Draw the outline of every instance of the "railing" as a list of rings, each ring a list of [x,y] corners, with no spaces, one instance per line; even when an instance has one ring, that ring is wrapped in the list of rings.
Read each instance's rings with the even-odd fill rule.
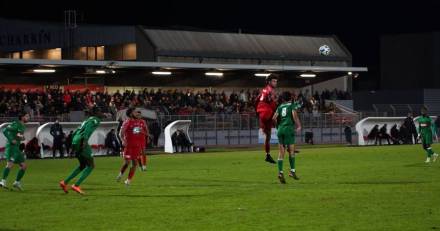
[[[408,116],[406,115],[410,112],[417,114],[420,110],[420,108],[424,105],[422,104],[374,104],[372,105],[376,113],[381,114],[386,114],[386,116]]]
[[[252,113],[250,114],[220,114],[198,115],[158,115],[158,121],[162,128],[161,135],[159,139],[159,146],[163,145],[163,129],[169,123],[176,120],[192,120],[190,128],[189,135],[196,145],[250,145],[259,143],[259,130],[258,119],[256,115]],[[346,113],[348,114],[336,113],[324,113],[317,114],[301,113],[299,115],[301,122],[303,128],[297,139],[298,143],[303,143],[305,139],[305,132],[314,132],[314,144],[323,143],[346,143],[345,139],[344,130],[345,124],[349,124],[353,131],[353,140],[357,139],[354,130],[354,125],[362,118],[360,114]],[[61,121],[67,121],[68,117],[64,116],[58,117],[34,117],[30,120],[42,123],[58,119]],[[0,122],[9,122],[15,119],[15,117],[0,117]]]
[[[240,145],[259,144],[259,133],[258,118],[253,114],[215,114],[213,115],[164,115],[158,117],[159,121],[163,128],[169,123],[176,120],[192,120],[189,132],[189,135],[196,145]],[[346,143],[344,132],[345,124],[349,124],[353,131],[353,141],[357,138],[354,130],[354,126],[361,118],[359,114],[344,114],[340,113],[330,114],[311,114],[301,113],[300,118],[303,129],[297,140],[300,144],[305,142],[305,132],[313,132],[314,136],[314,143]],[[164,140],[162,136],[160,140]]]

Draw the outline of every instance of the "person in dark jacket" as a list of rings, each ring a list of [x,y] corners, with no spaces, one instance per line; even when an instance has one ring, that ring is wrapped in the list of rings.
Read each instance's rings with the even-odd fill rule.
[[[111,129],[109,133],[106,136],[105,141],[105,145],[107,149],[107,154],[109,154],[109,151],[112,151],[111,155],[118,155],[120,151],[120,145],[117,136],[115,132],[115,129]]]
[[[415,144],[417,144],[418,143],[417,138],[418,135],[416,127],[414,121],[413,115],[412,113],[408,113],[408,115],[406,119],[405,118],[404,123],[409,132],[409,137],[406,139],[411,140],[413,139]],[[412,141],[411,143],[413,143]]]
[[[391,139],[393,143],[393,144],[397,145],[400,144],[400,139],[399,130],[397,128],[397,124],[394,124],[390,131]]]
[[[40,147],[38,143],[38,139],[35,137],[29,141],[25,146],[25,153],[27,158],[31,159],[35,159],[39,157],[40,151]]]
[[[384,124],[379,131],[379,145],[382,145],[382,139],[386,139],[389,145],[390,143],[391,145],[390,141],[390,136],[387,132],[387,124]]]
[[[375,125],[370,132],[367,137],[368,137],[369,140],[375,140],[375,143],[373,144],[377,145],[377,142],[379,138],[379,125]]]
[[[66,139],[65,145],[67,154],[69,157],[73,157],[73,154],[71,148],[73,136],[73,130],[71,130],[67,136]]]
[[[158,146],[158,140],[160,136],[161,132],[161,129],[159,124],[158,121],[153,121],[150,126],[150,133],[152,136],[154,148]]]
[[[347,143],[347,144],[352,145],[352,130],[349,124],[348,123],[344,123],[345,127],[344,128],[345,139]]]
[[[64,135],[63,130],[61,125],[60,125],[58,120],[56,120],[54,124],[51,126],[50,131],[51,136],[52,134],[53,140],[53,147],[52,145],[53,158],[57,157],[56,156],[56,150],[59,150],[60,156],[61,158],[64,157],[63,142],[64,144]]]
[[[404,122],[400,128],[399,133],[401,141],[402,139],[403,144],[412,144],[412,138],[410,133],[408,129],[405,124]]]

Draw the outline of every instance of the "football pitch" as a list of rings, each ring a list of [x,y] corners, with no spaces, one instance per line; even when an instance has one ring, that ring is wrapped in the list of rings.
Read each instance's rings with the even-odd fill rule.
[[[122,161],[119,157],[109,157],[95,158],[96,168],[82,186],[87,195],[81,196],[72,191],[65,195],[57,185],[77,164],[76,159],[51,160],[27,160],[29,168],[23,180],[24,192],[0,190],[0,230],[144,230],[253,230],[415,230],[429,230],[440,229],[440,162],[424,164],[425,154],[420,145],[403,146],[302,148],[296,162],[299,181],[287,178],[287,185],[282,185],[278,182],[276,165],[265,163],[263,152],[251,150],[227,150],[195,154],[157,155],[149,156],[149,166],[147,172],[137,171],[132,184],[128,187],[115,181]],[[7,181],[11,184],[17,171],[16,166]],[[288,162],[286,157],[284,167],[287,173]],[[440,145],[434,145],[434,150],[440,151]],[[5,163],[1,161],[2,170]]]

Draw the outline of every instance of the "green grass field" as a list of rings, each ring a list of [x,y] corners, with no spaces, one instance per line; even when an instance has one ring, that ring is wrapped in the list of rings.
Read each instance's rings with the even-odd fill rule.
[[[349,147],[303,149],[297,159],[297,169],[300,181],[289,179],[286,185],[278,184],[276,166],[264,162],[262,151],[219,151],[201,154],[159,155],[150,156],[150,165],[147,173],[138,171],[130,188],[114,181],[122,161],[119,157],[95,158],[97,168],[82,186],[87,196],[80,196],[72,191],[66,195],[58,187],[58,181],[66,176],[77,163],[76,159],[52,160],[28,160],[29,169],[23,180],[25,192],[0,190],[0,230],[171,230],[175,231],[190,230],[340,230],[427,230],[440,229],[440,162],[424,165],[425,155],[419,144],[415,146]],[[11,173],[8,183],[12,183],[16,173],[16,168]],[[440,150],[440,145],[435,145],[434,150]],[[287,160],[284,168],[288,168]]]

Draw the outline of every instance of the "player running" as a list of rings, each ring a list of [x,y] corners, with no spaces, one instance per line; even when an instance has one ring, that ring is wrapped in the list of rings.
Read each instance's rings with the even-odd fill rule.
[[[259,125],[261,129],[265,136],[264,146],[266,155],[265,161],[271,163],[275,164],[276,163],[273,159],[270,154],[270,150],[271,130],[273,126],[272,117],[276,108],[276,99],[275,90],[274,90],[277,86],[278,78],[274,74],[270,74],[266,79],[266,83],[267,85],[263,88],[258,96],[256,104],[256,109],[257,115],[259,119]]]
[[[279,105],[273,117],[273,121],[277,126],[277,133],[279,145],[278,168],[278,177],[281,183],[284,184],[286,183],[283,172],[283,162],[286,150],[288,152],[289,156],[290,169],[289,176],[296,180],[300,180],[299,179],[296,174],[295,165],[295,126],[296,128],[296,132],[300,132],[301,128],[301,124],[296,111],[295,105],[291,101],[291,94],[288,92],[284,92],[282,95],[283,104]]]
[[[146,138],[148,133],[148,129],[145,121],[141,117],[141,111],[135,108],[127,108],[126,114],[128,118],[124,122],[121,129],[120,136],[123,143],[124,149],[123,153],[124,159],[124,163],[117,178],[117,181],[120,181],[125,171],[130,163],[131,161],[131,165],[128,177],[125,181],[125,185],[130,185],[132,179],[135,173],[137,165],[137,161],[142,157],[145,148]]]
[[[77,128],[73,134],[72,145],[72,149],[79,161],[79,166],[73,170],[73,172],[66,178],[59,183],[60,186],[65,193],[69,192],[68,191],[67,186],[69,182],[79,174],[82,173],[80,177],[75,184],[71,186],[71,189],[80,194],[86,194],[81,190],[80,185],[90,174],[93,170],[95,166],[94,161],[92,154],[92,150],[88,142],[89,139],[93,133],[100,124],[101,123],[102,113],[99,108],[95,107],[89,110],[89,118],[83,122],[79,128]]]
[[[6,180],[8,176],[13,165],[16,164],[20,166],[20,169],[17,174],[16,179],[12,186],[17,189],[21,191],[23,190],[21,180],[24,175],[27,168],[25,161],[25,156],[23,152],[19,148],[20,144],[24,139],[25,125],[29,120],[29,114],[23,113],[18,116],[18,120],[13,122],[5,128],[3,129],[3,133],[7,139],[5,153],[7,164],[3,172],[3,176],[0,182],[0,187],[7,188]]]
[[[426,107],[422,107],[421,112],[422,115],[417,119],[418,124],[419,122],[418,133],[418,137],[421,138],[423,148],[427,153],[427,158],[425,162],[426,163],[430,163],[432,157],[432,162],[435,162],[438,156],[432,149],[431,145],[433,142],[433,136],[436,135],[435,130],[435,125],[432,120],[427,114],[427,110],[428,111]]]

